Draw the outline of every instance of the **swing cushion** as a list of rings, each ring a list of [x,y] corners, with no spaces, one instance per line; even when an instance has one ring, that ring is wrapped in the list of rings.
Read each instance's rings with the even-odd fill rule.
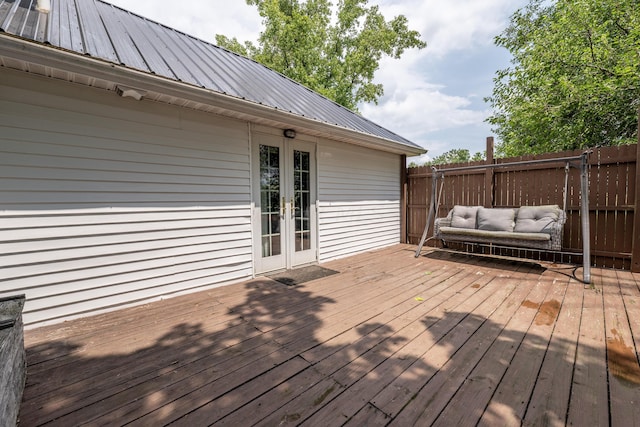
[[[451,220],[451,226],[457,228],[469,229],[473,229],[477,228],[476,223],[477,213],[480,207],[478,206],[465,206],[455,205],[452,211]]]
[[[514,230],[515,232],[530,233],[546,233],[551,234],[553,231],[553,226],[559,219],[561,211],[558,205],[544,205],[542,206],[523,206],[519,208]]]
[[[488,231],[503,231],[510,232],[514,231],[516,209],[506,208],[488,208],[480,207],[478,211],[478,229]]]
[[[529,206],[522,206],[518,208],[486,208],[478,206],[468,208],[477,208],[476,221],[476,228],[469,228],[457,227],[452,224],[454,209],[459,213],[465,210],[457,206],[450,211],[446,218],[436,218],[434,222],[434,236],[444,242],[459,242],[488,244],[558,251],[562,249],[562,230],[566,218],[562,209],[555,205],[533,207]]]

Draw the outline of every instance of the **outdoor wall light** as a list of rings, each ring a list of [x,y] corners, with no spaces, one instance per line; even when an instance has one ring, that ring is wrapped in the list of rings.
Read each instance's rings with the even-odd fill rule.
[[[283,132],[284,137],[292,139],[296,137],[296,131],[293,129],[285,129]]]

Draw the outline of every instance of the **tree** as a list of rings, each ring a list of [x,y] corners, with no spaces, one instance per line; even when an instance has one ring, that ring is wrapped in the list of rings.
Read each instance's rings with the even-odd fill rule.
[[[216,35],[216,41],[218,45],[253,59],[316,91],[342,105],[357,112],[358,102],[376,102],[383,93],[383,86],[372,81],[383,54],[398,59],[407,48],[424,48],[427,44],[421,40],[419,32],[408,29],[407,17],[400,15],[387,22],[377,6],[367,6],[367,0],[339,0],[336,9],[330,0],[246,0],[247,4],[256,6],[263,20],[264,28],[259,37],[257,46],[250,42],[241,43],[235,38],[230,39],[222,35]]]
[[[438,165],[454,163],[467,163],[473,161],[480,161],[485,160],[485,156],[483,153],[477,152],[471,157],[468,149],[452,149],[440,155],[435,157],[423,165]],[[417,163],[412,161],[407,167],[420,167]]]
[[[468,149],[452,149],[440,155],[435,157],[426,164],[431,165],[437,165],[455,163],[464,163],[472,161],[479,161],[484,159],[483,153],[477,152],[471,157]]]
[[[495,39],[496,44],[506,48],[513,56],[512,67],[497,72],[492,96],[486,99],[492,105],[494,112],[488,119],[502,142],[496,147],[497,155],[505,156],[558,151],[606,145],[615,145],[636,142],[638,110],[640,103],[640,4],[637,0],[531,0],[529,4],[515,13],[505,31]]]

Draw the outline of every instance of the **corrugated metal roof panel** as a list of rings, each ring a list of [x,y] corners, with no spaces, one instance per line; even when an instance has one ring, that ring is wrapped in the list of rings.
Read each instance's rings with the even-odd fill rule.
[[[92,27],[90,32],[84,31],[85,52],[94,57],[101,57],[115,63],[119,63],[120,61],[107,30],[104,25],[104,21],[102,20],[93,0],[85,0],[76,3],[79,22],[81,23],[80,28],[85,28]]]
[[[254,61],[99,0],[51,0],[51,12],[45,13],[37,11],[37,0],[0,0],[0,30],[25,38],[46,43],[83,55],[87,55],[144,72],[150,73],[229,95],[304,117],[371,135],[415,148],[415,144],[266,67]]]

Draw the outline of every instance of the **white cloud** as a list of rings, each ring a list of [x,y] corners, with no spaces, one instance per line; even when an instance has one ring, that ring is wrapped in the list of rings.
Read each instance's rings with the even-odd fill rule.
[[[401,14],[407,16],[411,28],[419,31],[428,44],[426,51],[429,55],[441,57],[454,50],[464,50],[479,46],[487,46],[493,44],[493,38],[502,31],[511,15],[522,1],[515,2],[511,0],[456,0],[452,1],[432,0],[378,0],[376,1],[387,18]]]
[[[384,84],[386,95],[380,101],[378,105],[367,104],[360,107],[362,114],[371,120],[399,133],[410,139],[418,139],[427,133],[481,122],[488,115],[486,110],[479,111],[469,108],[471,102],[470,98],[458,96],[448,95],[445,87],[425,81],[420,72],[414,67],[385,60],[378,75],[378,80]]]
[[[440,81],[434,81],[430,76],[429,66],[441,69],[454,68],[449,62],[452,58],[464,58],[469,52],[493,48],[493,40],[507,25],[510,15],[519,7],[525,4],[526,0],[461,0],[451,1],[429,0],[376,0],[387,19],[400,14],[408,16],[410,29],[418,30],[428,45],[426,49],[406,52],[400,60],[383,59],[375,81],[384,85],[385,95],[377,105],[361,105],[360,109],[364,116],[429,149],[429,156],[437,155],[454,148],[469,148],[474,152],[482,149],[469,143],[469,147],[453,147],[452,143],[441,139],[445,130],[451,133],[453,139],[460,141],[460,137],[453,137],[457,129],[471,126],[484,127],[484,121],[490,113],[489,107],[477,105],[478,93],[490,94],[492,85],[491,75],[487,77],[482,86],[461,94],[457,87],[448,87]],[[461,73],[471,76],[474,71],[472,64],[468,64],[469,68]],[[495,70],[503,68],[505,64],[495,64]],[[438,139],[431,136],[432,132],[438,132]],[[486,135],[478,135],[479,142]]]

